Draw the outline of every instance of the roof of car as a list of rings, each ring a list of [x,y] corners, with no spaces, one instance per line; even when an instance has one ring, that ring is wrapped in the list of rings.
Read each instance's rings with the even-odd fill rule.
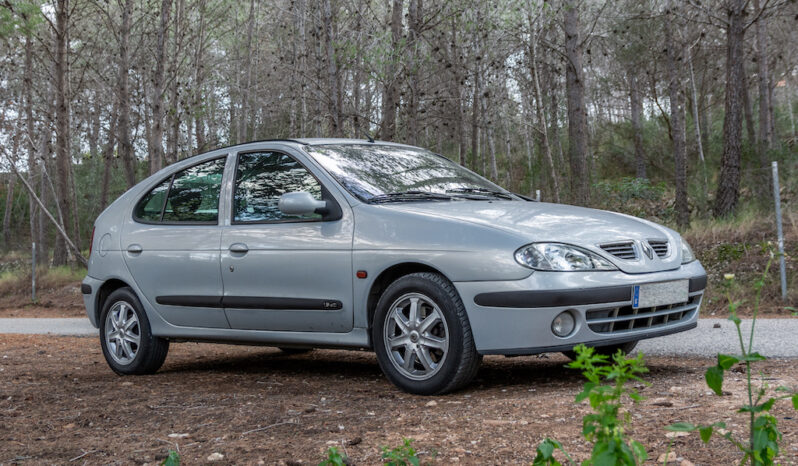
[[[361,139],[341,138],[281,138],[277,139],[271,139],[255,140],[227,146],[218,147],[207,151],[201,152],[180,160],[179,162],[192,158],[211,154],[240,147],[255,145],[263,143],[286,143],[304,146],[337,145],[386,145],[402,147],[412,147],[404,144],[386,141]]]
[[[372,144],[387,145],[404,146],[404,144],[386,141],[361,139],[341,138],[283,138],[279,139],[271,139],[255,140],[219,148],[215,150],[248,145],[253,144],[273,142],[292,143],[303,145],[325,145]]]

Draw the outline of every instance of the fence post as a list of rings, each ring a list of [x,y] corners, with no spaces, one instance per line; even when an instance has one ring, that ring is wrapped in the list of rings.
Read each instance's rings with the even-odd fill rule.
[[[36,244],[34,241],[32,244],[32,301],[35,302],[36,300],[36,265],[37,261],[36,254]]]
[[[541,198],[541,192],[538,188],[538,190],[536,190],[536,201],[540,202]]]
[[[772,172],[774,196],[776,220],[777,226],[778,245],[780,270],[781,288],[782,300],[786,301],[787,297],[787,289],[785,263],[784,252],[784,243],[782,227],[782,219],[780,205],[780,195],[778,169],[778,165],[777,161],[772,161]]]

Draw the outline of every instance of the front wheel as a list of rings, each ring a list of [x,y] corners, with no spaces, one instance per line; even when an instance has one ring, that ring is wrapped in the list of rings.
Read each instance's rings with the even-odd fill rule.
[[[638,343],[638,341],[633,341],[614,345],[594,347],[595,353],[612,357],[620,349],[626,354],[628,354],[634,350]],[[578,355],[573,351],[566,351],[562,353],[567,357],[572,360],[576,360]]]
[[[423,272],[406,275],[393,282],[385,291],[379,300],[372,326],[372,339],[379,364],[388,379],[402,390],[419,395],[431,395],[451,392],[468,384],[476,374],[482,357],[476,351],[470,326],[463,303],[453,285],[445,278],[439,274]]]
[[[105,301],[100,321],[100,337],[103,354],[110,368],[119,375],[137,375],[154,373],[160,368],[166,357],[169,346],[169,341],[152,335],[148,319],[138,299],[132,289],[125,287],[112,292]]]

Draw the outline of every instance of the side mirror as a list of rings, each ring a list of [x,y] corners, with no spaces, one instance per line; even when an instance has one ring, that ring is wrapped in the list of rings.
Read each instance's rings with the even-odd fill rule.
[[[280,196],[278,203],[278,207],[281,212],[288,215],[303,215],[315,213],[324,214],[327,209],[327,202],[314,199],[310,193],[306,192],[289,192]]]

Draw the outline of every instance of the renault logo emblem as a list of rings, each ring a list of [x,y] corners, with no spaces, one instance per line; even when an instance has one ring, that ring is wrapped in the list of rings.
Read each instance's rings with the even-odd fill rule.
[[[653,260],[653,251],[649,245],[645,243],[641,242],[641,246],[644,253],[648,258],[649,260]]]

